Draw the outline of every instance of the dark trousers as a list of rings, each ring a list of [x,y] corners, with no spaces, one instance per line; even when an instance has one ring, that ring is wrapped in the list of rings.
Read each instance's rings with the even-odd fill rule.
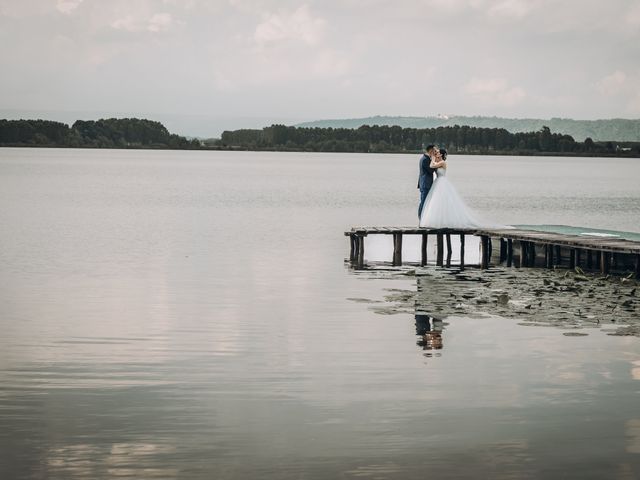
[[[418,218],[420,219],[426,198],[428,194],[429,190],[422,190],[421,188],[420,193],[420,201],[418,209]]]

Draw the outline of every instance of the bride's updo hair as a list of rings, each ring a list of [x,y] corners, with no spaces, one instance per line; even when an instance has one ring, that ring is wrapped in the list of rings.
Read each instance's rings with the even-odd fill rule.
[[[442,148],[439,151],[442,156],[442,159],[445,160],[446,160],[447,156],[447,152],[446,149]]]

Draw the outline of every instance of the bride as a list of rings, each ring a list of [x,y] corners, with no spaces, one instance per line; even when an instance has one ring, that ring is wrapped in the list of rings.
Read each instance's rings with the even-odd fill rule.
[[[445,149],[435,149],[431,159],[430,168],[436,169],[436,179],[426,198],[418,226],[432,228],[510,228],[503,225],[496,224],[482,220],[468,207],[453,185],[446,177],[446,163],[447,153]]]

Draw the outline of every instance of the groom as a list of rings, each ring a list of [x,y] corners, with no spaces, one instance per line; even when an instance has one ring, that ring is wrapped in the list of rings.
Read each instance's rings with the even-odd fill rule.
[[[418,187],[420,190],[420,201],[418,211],[418,218],[420,219],[425,200],[433,183],[433,176],[435,169],[430,168],[431,157],[435,155],[436,151],[435,145],[431,144],[427,146],[426,151],[419,160],[419,170]]]

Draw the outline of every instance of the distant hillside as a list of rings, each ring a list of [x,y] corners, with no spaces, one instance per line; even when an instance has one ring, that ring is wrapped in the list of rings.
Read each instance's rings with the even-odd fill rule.
[[[571,136],[551,132],[547,126],[538,131],[522,133],[511,133],[502,128],[471,127],[458,125],[421,129],[409,127],[378,125],[370,126],[366,125],[355,128],[343,128],[297,127],[281,125],[273,125],[259,130],[247,129],[224,131],[217,146],[230,149],[280,151],[399,153],[419,153],[429,144],[446,145],[449,152],[455,154],[545,155],[568,156],[615,156],[640,157],[640,142],[595,142],[588,138],[583,142],[576,142]]]
[[[619,141],[636,142],[640,141],[640,119],[614,119],[592,120],[578,120],[557,118],[545,119],[515,119],[496,117],[468,116],[408,117],[375,116],[365,118],[334,120],[323,120],[301,123],[294,126],[301,127],[338,128],[357,128],[363,125],[398,126],[405,128],[436,128],[442,126],[466,125],[471,127],[492,128],[502,128],[512,133],[518,133],[538,131],[544,126],[550,127],[551,132],[571,136],[577,141],[582,142],[588,137],[595,141]]]

